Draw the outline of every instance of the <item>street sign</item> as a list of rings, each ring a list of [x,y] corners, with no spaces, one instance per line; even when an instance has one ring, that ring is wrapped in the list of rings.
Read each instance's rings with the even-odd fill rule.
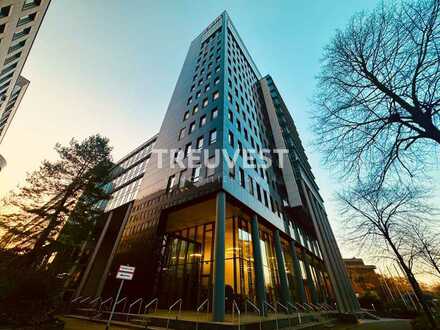
[[[135,267],[124,265],[120,265],[117,273],[116,278],[121,280],[121,282],[115,299],[113,305],[110,315],[106,325],[106,330],[109,330],[110,328],[111,321],[116,308],[116,305],[120,302],[119,297],[122,290],[123,286],[125,280],[132,280],[134,275]]]
[[[120,265],[116,277],[117,279],[126,280],[132,280],[134,275],[135,267],[123,265]]]

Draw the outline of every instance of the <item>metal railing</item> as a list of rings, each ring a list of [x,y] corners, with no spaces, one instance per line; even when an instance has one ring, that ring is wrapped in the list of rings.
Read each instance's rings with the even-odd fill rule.
[[[128,299],[129,298],[125,297],[123,298],[122,298],[115,302],[115,312],[117,308],[117,307],[120,303],[124,302],[123,308],[122,309],[122,313],[126,312],[125,311],[126,306],[128,301]]]
[[[101,312],[102,311],[104,306],[107,304],[111,307],[113,302],[113,297],[111,297],[101,302],[99,306],[99,312]]]
[[[278,319],[278,313],[276,308],[275,308],[267,302],[265,301],[264,300],[263,306],[264,310],[264,314],[265,314],[266,308],[267,307],[275,313],[275,320],[276,326],[276,330],[279,330]]]
[[[241,313],[239,308],[238,305],[235,300],[233,300],[232,305],[232,317],[233,323],[235,320],[235,311],[237,312],[238,320],[238,330],[240,330],[241,324]]]
[[[199,316],[199,314],[205,305],[206,305],[206,313],[208,317],[209,309],[209,299],[207,298],[200,304],[196,310],[196,330],[198,330]]]
[[[259,329],[262,330],[261,311],[253,302],[248,299],[246,299],[245,302],[245,314],[247,317],[248,310],[247,306],[249,305],[250,306],[258,313],[259,317]]]
[[[313,312],[316,310],[308,303],[303,303],[304,307],[305,305],[309,311]]]
[[[292,303],[288,302],[287,304],[292,310],[293,311],[298,311],[298,308],[294,305]]]
[[[72,300],[71,299],[71,303],[75,303],[80,300],[84,298],[83,296],[79,296],[77,297]]]
[[[136,305],[139,304],[138,311],[137,315],[138,314],[140,314],[143,302],[143,298],[140,298],[136,300],[130,304],[128,310],[127,315],[128,313],[127,318],[128,321],[128,318],[132,308]]]
[[[86,297],[83,298],[85,299],[80,300],[79,303],[82,304],[86,302],[92,298],[88,296]]]
[[[148,309],[151,305],[155,304],[154,313],[156,313],[158,306],[158,300],[159,302],[158,298],[154,298],[154,299],[149,302],[149,303],[145,305],[144,309],[144,313],[146,314],[148,310]]]
[[[94,305],[98,303],[101,299],[101,297],[96,297],[96,298],[92,300],[87,304],[93,308]]]
[[[170,306],[168,310],[168,316],[174,308],[175,306],[179,305],[179,312],[176,316],[176,320],[179,318],[177,317],[181,315],[181,311],[183,299],[181,298],[180,298]],[[169,329],[170,318],[168,317],[167,321],[167,325],[166,329]]]
[[[290,314],[289,311],[288,307],[284,305],[278,301],[277,300],[276,305],[278,311],[278,307],[282,307],[280,308],[282,309],[287,313],[285,314]],[[291,326],[291,319],[288,315],[288,319],[289,329]]]

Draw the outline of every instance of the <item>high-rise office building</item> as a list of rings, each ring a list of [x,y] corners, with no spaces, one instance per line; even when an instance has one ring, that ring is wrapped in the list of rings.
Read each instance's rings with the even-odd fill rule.
[[[0,3],[0,144],[1,144],[30,82],[21,76],[21,72],[51,0],[2,0]]]
[[[135,278],[125,284],[124,295],[132,299],[158,297],[160,306],[167,307],[178,299],[182,299],[183,308],[195,310],[206,298],[210,301],[214,320],[221,322],[232,301],[243,302],[248,298],[262,308],[265,302],[273,304],[280,302],[286,306],[296,302],[307,303],[335,302],[341,312],[356,312],[360,308],[354,295],[309,164],[293,121],[271,77],[261,75],[228,15],[225,11],[207,27],[191,44],[146,169],[136,200],[123,216],[126,220],[114,242],[114,250],[94,260],[94,272],[89,273],[77,295],[111,296],[117,285],[115,273],[119,265],[128,264],[136,267]],[[97,282],[94,274],[99,274],[101,279]]]

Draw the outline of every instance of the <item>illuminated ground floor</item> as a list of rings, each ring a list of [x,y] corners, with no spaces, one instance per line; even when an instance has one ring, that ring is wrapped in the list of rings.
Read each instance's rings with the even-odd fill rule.
[[[141,298],[147,301],[158,297],[160,308],[167,308],[181,298],[183,310],[195,310],[206,301],[214,320],[222,321],[226,312],[231,311],[233,300],[242,307],[248,299],[262,309],[264,304],[290,306],[295,303],[334,303],[333,291],[323,262],[320,257],[279,229],[259,217],[222,191],[203,199],[163,209],[157,214],[139,205],[127,210],[119,234],[108,237],[103,233],[101,242],[113,242],[115,247],[100,255],[100,247],[98,243],[77,295],[85,295],[106,297],[114,295],[118,282],[114,277],[115,270],[121,263],[136,266],[135,279],[125,284],[123,295],[131,301]]]

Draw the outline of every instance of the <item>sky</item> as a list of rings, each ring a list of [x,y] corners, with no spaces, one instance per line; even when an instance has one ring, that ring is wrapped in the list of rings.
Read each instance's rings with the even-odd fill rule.
[[[114,147],[114,159],[118,159],[158,132],[191,41],[226,8],[262,75],[269,73],[273,77],[295,121],[326,204],[330,219],[338,238],[343,238],[343,230],[336,211],[334,195],[341,184],[320,161],[320,154],[312,148],[313,136],[310,130],[312,110],[311,100],[314,93],[323,49],[338,28],[343,28],[355,12],[372,9],[378,2],[374,0],[353,1],[349,0],[328,1],[324,0],[304,1],[211,1],[89,0],[85,1],[53,0],[22,73],[31,83],[0,148],[0,152],[8,160],[8,166],[0,174],[0,197],[24,180],[26,172],[36,169],[42,160],[54,158],[53,146],[57,142],[66,143],[73,137],[80,139],[96,133],[107,136]],[[344,257],[364,256],[339,243]]]

